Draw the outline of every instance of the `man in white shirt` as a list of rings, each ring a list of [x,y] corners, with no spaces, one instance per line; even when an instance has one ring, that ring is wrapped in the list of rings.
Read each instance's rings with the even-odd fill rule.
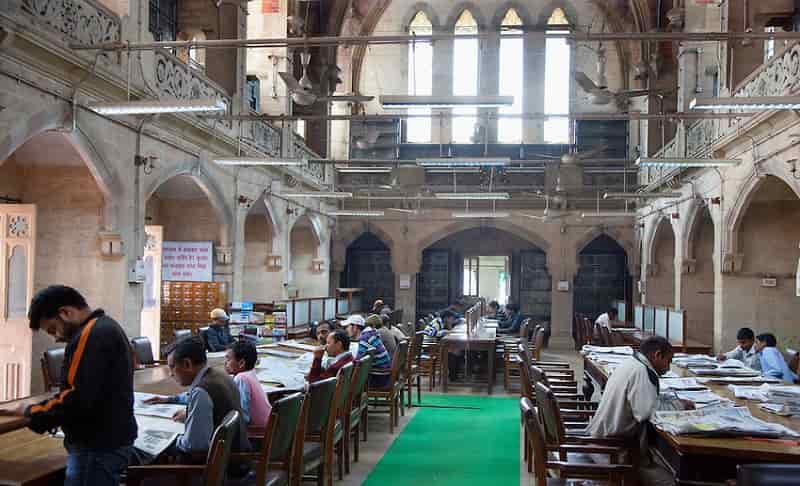
[[[728,352],[721,352],[718,356],[718,361],[724,361],[728,359],[736,359],[743,362],[746,366],[759,371],[761,370],[760,357],[758,356],[755,344],[755,335],[752,329],[745,327],[737,331],[737,347]]]
[[[602,314],[596,319],[595,323],[606,328],[611,329],[612,327],[612,322],[617,321],[618,314],[616,309],[613,308],[608,310],[608,312]]]
[[[675,409],[678,404],[673,395],[665,396],[659,395],[659,377],[669,370],[673,355],[672,345],[663,337],[656,336],[647,339],[641,343],[639,352],[618,366],[608,380],[596,413],[587,429],[589,436],[599,438],[617,438],[630,441],[633,450],[648,451],[645,440],[646,423],[657,409]],[[675,484],[674,476],[661,462],[659,457],[644,453],[636,461],[638,473],[641,483],[650,486],[665,486]],[[638,439],[640,447],[635,447]]]

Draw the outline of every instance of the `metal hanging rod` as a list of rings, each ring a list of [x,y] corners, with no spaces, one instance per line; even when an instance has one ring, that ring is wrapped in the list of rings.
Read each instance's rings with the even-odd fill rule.
[[[298,115],[229,115],[209,116],[203,117],[207,119],[242,121],[292,121],[296,120],[319,121],[390,121],[400,119],[423,118],[441,119],[464,118],[474,118],[491,119],[510,118],[536,120],[567,118],[573,120],[594,120],[598,121],[617,120],[687,120],[748,118],[756,113],[706,112],[681,112],[660,114],[652,113],[576,113],[557,115],[539,113],[517,114],[488,113],[480,114],[458,114],[447,112],[436,112],[428,114],[410,114],[406,113],[390,114],[358,115],[338,115],[320,114]]]
[[[416,160],[372,159],[317,159],[311,158],[307,160],[312,163],[339,165],[347,165],[352,167],[356,167],[364,165],[375,165],[418,166]],[[610,164],[613,166],[608,169],[621,169],[624,164],[632,165],[636,160],[620,158],[591,158],[581,160],[580,165],[594,169],[598,169],[603,168],[603,164]],[[520,159],[510,160],[513,169],[513,164],[535,164],[540,165],[556,163],[560,163],[561,154],[554,154],[552,159],[543,158],[533,159]],[[440,173],[450,173],[449,171],[459,174],[459,169],[439,168]],[[629,168],[633,172],[638,171],[638,168]],[[535,146],[528,151],[535,152]],[[381,174],[370,174],[373,175],[383,175]]]
[[[446,41],[456,39],[486,39],[500,36],[500,31],[471,34],[457,34],[453,33],[424,35],[334,36],[322,36],[295,38],[227,39],[213,40],[144,42],[115,42],[95,44],[74,43],[69,46],[75,50],[132,51],[180,48],[234,48],[238,47],[253,48],[308,47],[348,45],[383,45]],[[580,42],[613,41],[660,41],[715,42],[730,42],[744,40],[800,40],[800,32],[616,32],[560,32],[531,31],[524,33],[502,33],[503,38],[521,38],[525,37],[534,39],[553,38],[563,38]]]

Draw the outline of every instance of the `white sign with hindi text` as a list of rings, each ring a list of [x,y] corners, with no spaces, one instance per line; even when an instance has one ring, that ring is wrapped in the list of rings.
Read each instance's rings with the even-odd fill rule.
[[[212,269],[212,242],[186,242],[164,241],[162,249],[162,279],[166,281],[184,281],[211,282],[213,274]]]

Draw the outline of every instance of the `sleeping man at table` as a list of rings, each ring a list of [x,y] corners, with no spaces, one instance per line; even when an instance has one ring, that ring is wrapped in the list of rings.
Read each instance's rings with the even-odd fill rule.
[[[730,351],[726,352],[721,352],[717,357],[719,361],[724,361],[727,359],[735,359],[741,361],[746,366],[756,370],[761,370],[760,357],[757,353],[755,345],[755,335],[751,328],[743,327],[737,333],[737,347]]]
[[[647,429],[646,424],[656,410],[671,410],[693,408],[691,404],[678,400],[672,395],[659,394],[659,377],[669,370],[673,355],[672,345],[663,337],[655,336],[647,339],[641,343],[639,352],[618,366],[609,378],[596,413],[590,422],[586,432],[593,438],[616,438],[628,441],[633,452],[643,451],[639,457],[635,458],[636,471],[642,484],[650,486],[672,485],[676,482],[665,466],[660,463],[660,456],[647,453],[648,449],[645,434]],[[592,455],[591,460],[598,462],[607,462],[607,457]]]
[[[775,336],[770,333],[763,333],[756,337],[755,347],[760,359],[761,372],[763,376],[768,377],[777,378],[789,383],[793,383],[798,380],[798,376],[792,371],[778,348]]]
[[[185,431],[177,439],[171,454],[178,456],[182,461],[191,462],[195,456],[201,456],[204,461],[214,431],[228,413],[234,410],[244,417],[237,385],[225,372],[211,367],[207,363],[205,346],[199,335],[178,341],[168,355],[167,363],[171,375],[179,385],[189,387],[188,391],[171,397],[156,397],[149,399],[145,403],[175,403],[188,405],[186,410],[177,412],[173,420],[185,423]],[[242,419],[233,444],[233,451],[238,452],[250,450],[245,423]]]

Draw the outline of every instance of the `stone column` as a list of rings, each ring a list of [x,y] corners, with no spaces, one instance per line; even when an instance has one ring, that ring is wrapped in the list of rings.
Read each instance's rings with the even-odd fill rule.
[[[523,39],[524,59],[523,112],[530,113],[544,113],[545,53],[545,39],[526,35]],[[523,142],[527,144],[543,143],[543,120],[523,119]]]
[[[230,295],[232,301],[241,301],[243,293],[243,278],[246,254],[245,241],[245,230],[246,220],[250,209],[249,205],[238,204],[236,208],[234,218],[234,226],[232,264],[232,289]]]
[[[433,46],[432,95],[448,95],[452,94],[453,77],[453,53],[454,45],[452,40],[436,41]],[[451,124],[449,118],[440,123],[439,118],[433,118],[432,125],[432,143],[450,143],[451,137]],[[433,33],[438,34],[453,33],[441,28],[434,28]],[[450,110],[441,110],[433,109],[433,115],[443,112],[447,113]]]

